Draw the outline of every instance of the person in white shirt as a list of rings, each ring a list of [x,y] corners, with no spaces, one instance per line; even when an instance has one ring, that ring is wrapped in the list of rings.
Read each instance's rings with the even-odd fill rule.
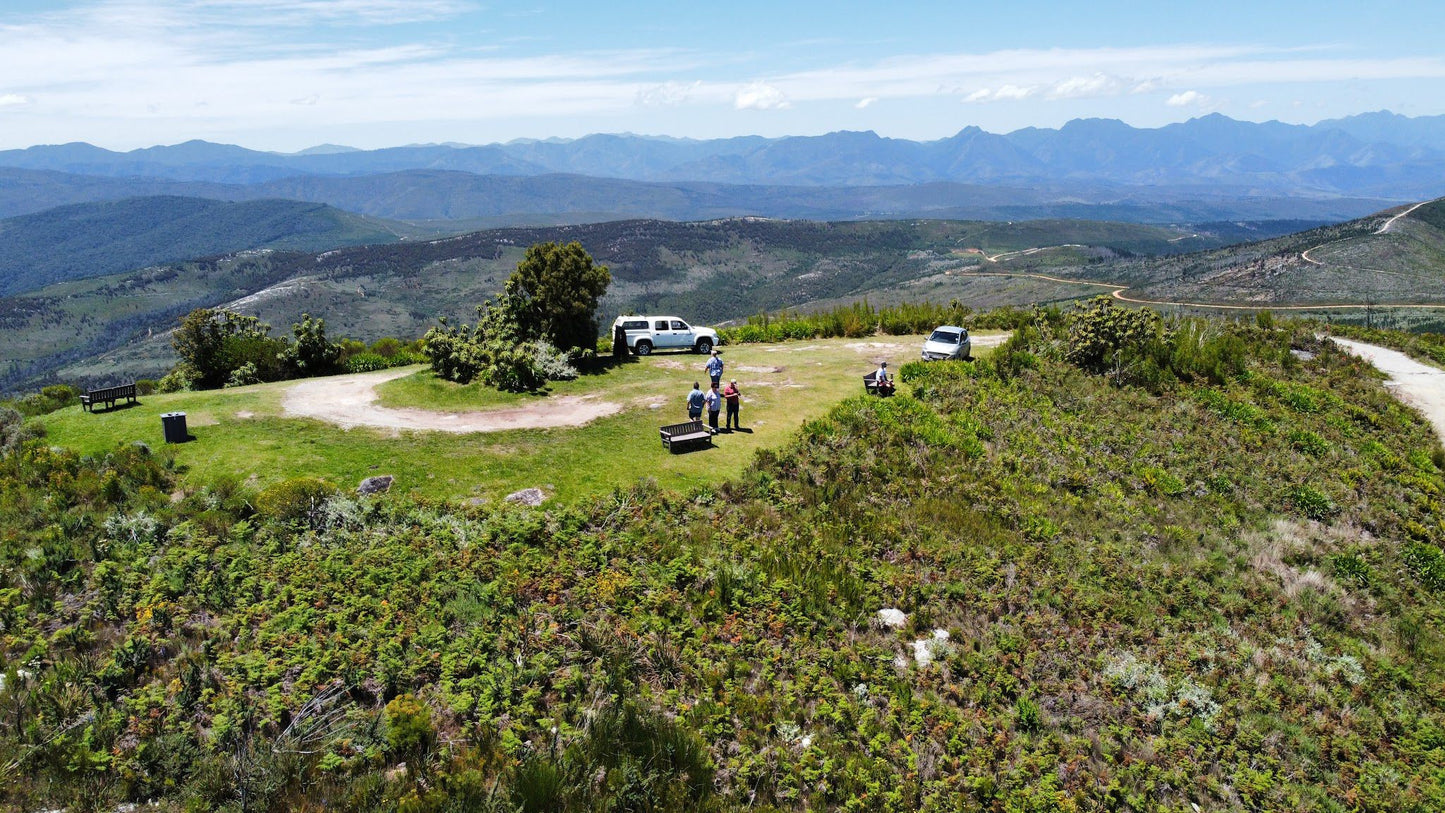
[[[891,394],[894,390],[894,382],[887,369],[887,362],[883,360],[875,374],[875,384],[880,394]]]

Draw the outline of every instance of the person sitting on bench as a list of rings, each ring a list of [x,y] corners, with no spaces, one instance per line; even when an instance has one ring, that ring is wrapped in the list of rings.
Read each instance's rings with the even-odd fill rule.
[[[894,382],[887,369],[887,361],[882,361],[874,376],[875,386],[880,394],[892,394],[894,390]]]

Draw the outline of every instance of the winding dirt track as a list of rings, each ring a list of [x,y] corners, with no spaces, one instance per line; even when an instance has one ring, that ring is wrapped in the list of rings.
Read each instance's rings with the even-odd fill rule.
[[[1440,438],[1445,443],[1445,370],[1424,364],[1397,351],[1351,340],[1331,338],[1336,344],[1369,362],[1388,376],[1386,386],[1403,402],[1419,410],[1431,424]]]
[[[1445,309],[1445,304],[1396,303],[1322,303],[1306,305],[1253,304],[1243,305],[1155,300],[1128,296],[1123,293],[1133,286],[1107,282],[1062,278],[1039,274],[1020,272],[984,271],[973,272],[954,271],[950,274],[957,277],[980,276],[1004,276],[1030,278],[1053,282],[1109,288],[1114,299],[1134,304],[1205,309],[1253,311],[1263,310],[1280,311],[1299,311],[1390,308],[1395,309]],[[1388,233],[1397,222],[1424,205],[1438,199],[1417,202],[1388,219],[1373,233],[1377,235]],[[1060,246],[1042,247],[983,257],[990,262],[1017,255],[1029,254],[1052,248],[1073,247],[1074,243]],[[1316,265],[1324,264],[1308,256],[1310,252],[1342,240],[1317,245],[1303,251],[1299,255],[1303,261]],[[1397,272],[1357,269],[1373,273],[1392,274]]]
[[[453,413],[414,409],[398,409],[378,406],[376,388],[379,384],[411,374],[413,369],[394,369],[375,372],[314,379],[301,382],[286,390],[282,405],[286,415],[323,420],[346,428],[363,427],[392,430],[414,430],[468,433],[575,426],[619,412],[623,405],[590,397],[552,397],[521,408]]]

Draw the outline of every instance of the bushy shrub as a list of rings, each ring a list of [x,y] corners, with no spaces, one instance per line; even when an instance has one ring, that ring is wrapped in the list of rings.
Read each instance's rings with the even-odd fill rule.
[[[27,426],[21,413],[14,409],[6,407],[0,407],[0,454],[7,453],[28,439],[43,436],[43,429],[33,426]]]
[[[247,362],[239,367],[232,371],[224,386],[226,388],[245,386],[261,382],[256,366],[253,362]]]
[[[324,320],[312,317],[309,313],[303,313],[301,322],[292,325],[294,340],[285,346],[278,355],[278,359],[284,366],[287,377],[295,378],[330,374],[338,370],[342,352],[342,346],[327,341]]]
[[[338,492],[335,486],[318,478],[301,477],[287,480],[264,489],[256,498],[256,508],[262,516],[282,521],[303,521],[309,524],[320,518],[324,502]]]
[[[78,403],[78,398],[82,391],[76,387],[62,384],[46,386],[40,392],[27,394],[13,401],[8,402],[8,406],[26,417],[32,417],[50,413]]]
[[[1128,309],[1115,306],[1112,298],[1100,296],[1079,307],[1070,315],[1065,358],[1071,363],[1089,372],[1108,375],[1117,383],[1123,383],[1125,374],[1131,364],[1141,359],[1151,346],[1162,338],[1163,326],[1159,314],[1147,309]]]
[[[433,371],[440,377],[463,384],[478,380],[496,388],[509,391],[525,391],[539,389],[549,380],[570,380],[578,375],[566,356],[544,339],[527,339],[519,326],[517,314],[525,303],[505,292],[497,301],[485,303],[477,309],[478,318],[475,326],[461,325],[453,328],[444,321],[427,333],[423,343]]]
[[[197,373],[189,364],[179,363],[156,383],[156,390],[161,393],[170,393],[186,391],[192,389],[197,379]]]
[[[351,373],[369,372],[387,369],[393,366],[389,357],[369,352],[364,352],[347,357],[343,363],[346,372]]]
[[[575,380],[578,375],[577,369],[571,364],[568,354],[561,351],[545,340],[540,340],[533,345],[534,351],[534,368],[545,380],[554,381]]]
[[[432,721],[430,709],[411,694],[402,694],[387,703],[384,710],[387,744],[394,755],[405,757],[423,753],[434,744],[436,734]]]

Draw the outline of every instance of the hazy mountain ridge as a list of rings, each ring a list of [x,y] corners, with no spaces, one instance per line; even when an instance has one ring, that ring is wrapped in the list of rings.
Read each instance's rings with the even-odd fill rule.
[[[1130,185],[1221,183],[1252,186],[1259,194],[1388,195],[1397,200],[1431,197],[1445,190],[1445,116],[1410,118],[1382,112],[1305,125],[1241,122],[1216,114],[1154,129],[1135,128],[1114,119],[1073,120],[1059,129],[1028,128],[997,135],[970,126],[951,137],[924,142],[882,137],[870,131],[776,138],[746,137],[706,140],[664,139],[632,135],[596,134],[569,141],[525,141],[465,147],[430,145],[347,151],[333,147],[286,155],[198,141],[119,153],[80,143],[0,152],[0,166],[105,176],[253,184],[296,175],[364,175],[411,170],[448,170],[490,175],[572,174],[650,182],[689,181],[732,184],[854,186],[950,182],[999,183],[1071,179]]]
[[[826,220],[909,218],[1015,220],[1060,217],[1163,224],[1234,220],[1299,219],[1325,221],[1352,219],[1394,204],[1395,199],[1318,196],[1303,198],[1264,194],[1252,188],[1223,185],[1128,186],[1081,180],[1038,181],[1022,184],[941,182],[841,187],[798,185],[746,185],[697,182],[652,182],[573,175],[481,175],[453,170],[411,170],[370,175],[298,175],[255,184],[231,184],[73,175],[56,171],[0,168],[0,218],[29,214],[61,205],[155,195],[177,195],[231,201],[282,198],[328,204],[347,211],[394,220],[459,222],[451,230],[519,225],[548,225],[650,218],[687,221],[739,216]]]

